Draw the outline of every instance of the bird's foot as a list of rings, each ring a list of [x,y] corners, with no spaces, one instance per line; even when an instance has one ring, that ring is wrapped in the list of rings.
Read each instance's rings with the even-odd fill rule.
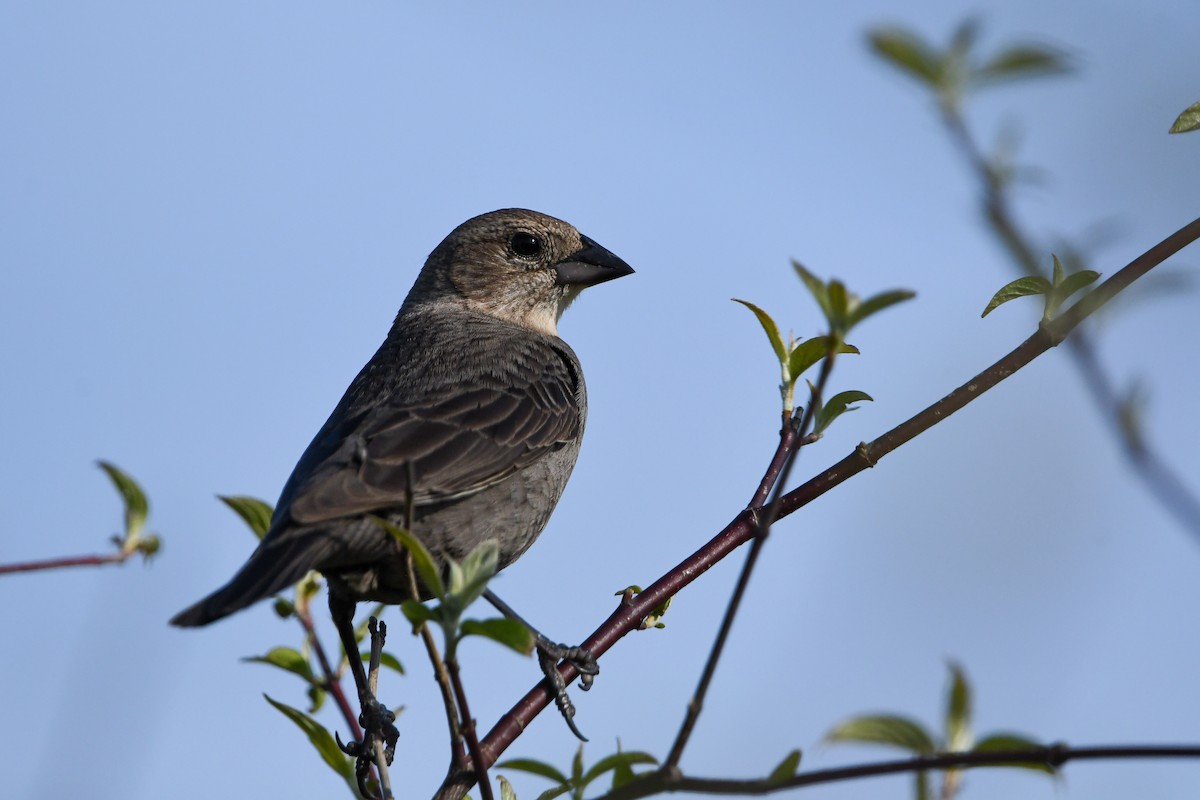
[[[587,741],[574,722],[575,708],[567,693],[567,686],[557,668],[558,662],[563,659],[574,666],[580,676],[580,688],[585,691],[589,690],[599,670],[598,663],[589,651],[581,647],[573,647],[554,643],[539,633],[536,637],[536,648],[540,666],[552,689],[557,707],[571,731],[582,741]]]
[[[358,719],[363,729],[363,740],[343,743],[335,732],[335,738],[340,749],[345,753],[355,759],[355,772],[360,793],[365,798],[375,798],[367,783],[375,756],[377,742],[383,744],[386,764],[390,766],[393,761],[395,749],[399,734],[394,724],[395,714],[371,695],[360,699],[362,710]]]

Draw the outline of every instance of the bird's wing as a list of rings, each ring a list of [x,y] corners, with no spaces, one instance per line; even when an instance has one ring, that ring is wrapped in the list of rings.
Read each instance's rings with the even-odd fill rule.
[[[298,478],[295,493],[290,498],[289,517],[303,525],[405,505],[410,492],[415,506],[469,495],[495,484],[576,438],[582,424],[577,393],[580,379],[567,354],[555,349],[549,358],[524,359],[517,365],[450,386],[418,402],[390,400],[338,425],[325,440],[326,457]]]

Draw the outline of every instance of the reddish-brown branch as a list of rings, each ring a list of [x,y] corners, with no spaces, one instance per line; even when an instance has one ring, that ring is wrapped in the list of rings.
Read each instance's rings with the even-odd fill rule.
[[[322,685],[333,697],[352,734],[354,741],[362,741],[363,733],[356,716],[342,688],[339,676],[333,668],[317,635],[311,615],[306,611],[297,611],[296,616],[305,631],[306,637],[313,649],[324,677]],[[347,657],[357,656],[357,654],[347,654]]]
[[[778,518],[786,516],[864,469],[875,465],[880,458],[954,413],[1058,343],[1084,319],[1142,275],[1200,237],[1200,219],[1195,220],[1145,252],[997,362],[937,402],[870,443],[862,445],[844,459],[781,498]],[[751,512],[743,511],[709,542],[628,602],[622,602],[582,645],[598,658],[629,632],[636,630],[642,619],[754,535],[755,525]],[[481,742],[481,752],[487,764],[492,764],[551,700],[550,692],[540,682],[502,716]],[[437,796],[447,798],[461,797],[470,786],[469,771],[460,771],[449,776]],[[573,666],[565,664],[558,667],[566,682],[577,677]]]
[[[482,800],[494,800],[493,793],[487,775],[487,765],[482,754],[477,736],[475,720],[470,713],[456,658],[450,659],[446,664],[452,684],[457,705],[461,716],[459,726],[474,772],[474,779],[480,789]]]
[[[1069,761],[1162,758],[1200,758],[1200,746],[1126,746],[1071,748],[1064,744],[1054,744],[1046,747],[985,752],[947,753],[908,759],[872,763],[800,773],[786,780],[759,779],[755,780],[708,779],[656,771],[603,796],[597,800],[629,800],[669,792],[684,792],[725,795],[763,795],[794,788],[884,775],[914,773],[929,770],[1022,764],[1039,764],[1054,768],[1061,766]]]
[[[108,554],[59,558],[11,564],[0,564],[0,575],[70,567],[87,566],[97,566],[124,562],[134,551],[122,551]]]

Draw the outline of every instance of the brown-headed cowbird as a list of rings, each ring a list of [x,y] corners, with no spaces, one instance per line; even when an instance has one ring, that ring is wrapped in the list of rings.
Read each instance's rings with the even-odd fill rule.
[[[582,370],[574,352],[557,334],[557,319],[583,288],[633,272],[627,264],[565,222],[530,210],[506,209],[472,218],[455,229],[429,256],[382,346],[363,368],[300,459],[282,491],[268,533],[231,582],[172,618],[173,625],[203,626],[284,589],[315,568],[329,580],[331,608],[345,644],[356,601],[400,602],[408,597],[404,551],[370,517],[375,514],[403,526],[407,506],[411,503],[413,532],[436,558],[461,559],[484,539],[498,542],[500,569],[520,557],[544,529],[574,466],[586,420],[587,404]],[[363,666],[354,659],[357,680]],[[346,652],[356,652],[351,637]]]

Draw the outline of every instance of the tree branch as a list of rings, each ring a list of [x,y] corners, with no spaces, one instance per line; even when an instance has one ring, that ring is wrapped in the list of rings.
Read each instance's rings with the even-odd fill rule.
[[[944,753],[907,759],[812,771],[781,780],[759,779],[744,780],[699,778],[656,771],[607,794],[596,800],[630,800],[668,792],[686,792],[721,795],[763,795],[794,788],[886,775],[912,773],[936,769],[1033,764],[1056,768],[1069,761],[1162,758],[1200,758],[1200,746],[1122,746],[1073,748],[1061,743],[1039,748],[984,752]]]
[[[1200,237],[1200,218],[1175,232],[1128,264],[998,361],[954,391],[870,443],[860,444],[855,451],[807,482],[781,497],[778,518],[787,516],[864,469],[875,466],[879,459],[948,417],[1065,339],[1081,322],[1141,276]],[[744,510],[710,541],[628,602],[623,601],[581,646],[598,658],[628,633],[637,629],[641,620],[753,536],[756,530],[753,512]],[[485,761],[492,765],[552,699],[550,693],[541,681],[500,718],[479,745]],[[450,774],[435,797],[446,800],[463,797],[471,784],[470,771],[460,770]],[[569,663],[558,667],[565,681],[572,681],[577,673]]]

